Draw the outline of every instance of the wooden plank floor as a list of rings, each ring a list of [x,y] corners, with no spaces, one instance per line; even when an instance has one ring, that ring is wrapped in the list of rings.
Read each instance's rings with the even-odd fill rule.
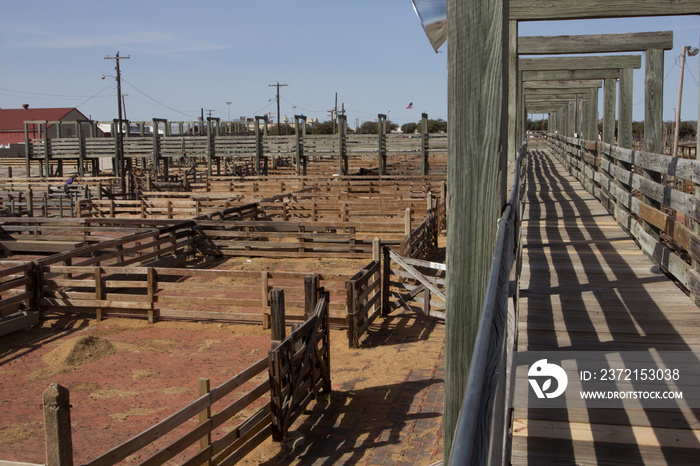
[[[518,351],[645,351],[649,350],[700,351],[700,311],[682,291],[653,265],[596,199],[590,194],[544,149],[530,151],[525,215],[523,221],[523,268],[518,329]],[[527,378],[518,376],[516,381],[512,464],[700,464],[700,410],[681,409],[653,410],[637,408],[617,409],[584,408],[534,409],[527,406]]]

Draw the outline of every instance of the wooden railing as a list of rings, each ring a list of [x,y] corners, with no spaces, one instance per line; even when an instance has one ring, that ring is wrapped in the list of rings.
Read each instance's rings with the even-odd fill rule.
[[[329,314],[330,295],[322,288],[315,288],[315,304],[310,317],[272,349],[267,356],[210,391],[208,379],[199,378],[199,398],[151,427],[87,463],[86,466],[109,466],[117,464],[131,456],[139,459],[138,465],[184,464],[192,466],[234,464],[242,459],[271,435],[275,441],[283,441],[293,422],[304,412],[310,401],[318,397],[320,392],[329,393],[331,389]],[[64,466],[72,465],[72,445],[68,389],[52,384],[44,394],[44,409],[47,422],[46,451],[58,453],[52,464]],[[232,428],[231,423],[243,410],[255,410],[254,414],[239,422]],[[190,427],[192,418],[198,418],[197,427]]]
[[[321,290],[313,315],[294,331],[269,353],[269,366],[273,432],[273,439],[279,441],[283,440],[292,423],[299,417],[312,399],[316,399],[321,391],[327,393],[331,391],[330,354],[330,339],[328,315],[329,293]]]
[[[513,184],[507,204],[499,221],[496,243],[484,303],[482,310],[473,354],[469,370],[468,382],[452,444],[449,460],[450,465],[492,464],[496,465],[507,464],[509,456],[508,437],[510,410],[512,391],[512,360],[514,348],[514,335],[512,330],[515,324],[517,300],[512,296],[509,281],[513,280],[518,285],[520,269],[520,224],[523,206],[525,155],[527,149],[525,145],[520,149],[516,164]]]
[[[700,161],[622,148],[601,142],[589,141],[550,134],[547,143],[572,175],[578,179],[587,191],[594,195],[617,221],[619,225],[637,241],[645,253],[650,257],[666,272],[674,276],[685,289],[700,302],[700,235],[698,228],[700,224],[700,199],[698,192]]]
[[[271,431],[270,403],[267,402],[252,415],[231,429],[229,425],[223,430],[224,434],[218,440],[201,443],[201,439],[210,439],[213,431],[220,428],[246,408],[269,394],[269,380],[265,378],[251,389],[246,390],[232,402],[218,409],[217,413],[211,414],[212,407],[219,401],[243,385],[263,375],[269,365],[267,356],[214,389],[200,393],[200,397],[187,406],[120,445],[115,447],[86,464],[86,466],[111,466],[159,441],[157,453],[150,454],[137,464],[144,466],[165,464],[172,459],[183,465],[220,464],[232,464],[239,460],[268,437]],[[195,427],[177,431],[177,437],[163,445],[161,439],[185,424],[194,417],[199,417],[199,424]],[[195,454],[185,451],[194,445],[199,445],[199,452]]]
[[[382,313],[381,305],[382,287],[382,272],[380,260],[374,260],[346,281],[347,299],[346,304],[347,312],[348,338],[349,348],[359,348],[359,342],[361,337],[378,316]]]
[[[32,262],[5,262],[1,265],[7,268],[0,270],[0,336],[28,327],[38,322],[39,314],[36,304],[36,265]]]
[[[174,319],[227,321],[263,324],[268,321],[269,307],[269,290],[284,288],[287,292],[287,318],[298,322],[304,320],[306,303],[304,281],[306,274],[291,272],[281,272],[229,270],[215,270],[191,268],[47,265],[43,267],[41,298],[41,307],[47,311],[76,312],[92,314],[99,319],[108,316],[147,317],[150,322],[160,319]],[[345,304],[342,300],[346,275],[325,273],[316,275],[316,282],[337,293],[337,299],[328,304],[330,316],[335,324],[345,323]]]
[[[383,274],[384,278],[383,307],[384,316],[399,308],[404,307],[410,310],[427,316],[445,319],[445,264],[403,257],[385,246],[383,250]]]

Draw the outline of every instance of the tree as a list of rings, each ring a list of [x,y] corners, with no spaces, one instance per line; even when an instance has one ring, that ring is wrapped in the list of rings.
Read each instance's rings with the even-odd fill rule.
[[[378,134],[378,123],[375,121],[366,121],[358,128],[357,133],[360,134]]]
[[[447,122],[442,119],[433,120],[435,119],[428,119],[428,132],[431,133],[447,132]],[[417,125],[417,131],[422,133],[422,122]]]
[[[314,126],[309,129],[307,129],[307,133],[312,134],[333,134],[334,130],[334,123],[331,121],[326,121]]]
[[[407,123],[401,126],[401,131],[404,133],[414,133],[418,127],[418,123]]]

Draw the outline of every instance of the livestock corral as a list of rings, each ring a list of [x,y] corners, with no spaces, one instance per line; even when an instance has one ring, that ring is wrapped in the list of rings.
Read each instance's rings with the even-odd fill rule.
[[[338,160],[304,158],[304,174],[290,173],[280,160],[270,164],[264,175],[213,175],[196,163],[169,166],[167,178],[158,169],[128,173],[128,182],[109,176],[80,176],[64,189],[62,177],[4,177],[0,226],[0,411],[0,460],[55,464],[267,464],[285,464],[310,457],[340,462],[421,455],[427,460],[441,459],[441,372],[444,307],[444,261],[440,255],[446,218],[444,150],[433,150],[428,174],[424,156],[388,151],[381,175],[376,171],[376,158],[351,158],[351,166],[367,166],[353,175],[338,176]]]

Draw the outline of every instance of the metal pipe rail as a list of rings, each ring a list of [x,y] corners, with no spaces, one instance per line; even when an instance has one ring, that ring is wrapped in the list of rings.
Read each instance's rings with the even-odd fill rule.
[[[508,201],[498,222],[497,238],[474,350],[470,366],[468,382],[454,436],[449,461],[449,465],[486,464],[505,464],[509,448],[507,436],[509,425],[510,410],[506,408],[510,401],[512,387],[511,366],[513,347],[513,335],[507,335],[508,321],[515,321],[515,307],[509,308],[509,281],[515,264],[516,283],[519,278],[520,234],[520,221],[522,210],[523,178],[522,173],[527,146],[525,142],[518,152],[512,189]]]

